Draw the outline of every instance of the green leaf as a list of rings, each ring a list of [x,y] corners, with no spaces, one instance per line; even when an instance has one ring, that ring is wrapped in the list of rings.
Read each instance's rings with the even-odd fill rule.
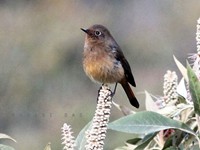
[[[173,55],[174,60],[178,68],[182,74],[185,80],[188,82],[188,80],[187,69],[179,62],[177,58]]]
[[[137,148],[137,143],[141,141],[141,138],[135,138],[133,139],[127,140],[126,142],[126,146],[128,150],[130,149],[131,150],[135,149],[133,150],[135,150],[136,146]]]
[[[76,139],[75,144],[77,148],[77,150],[85,150],[86,141],[85,132],[91,128],[91,125],[92,121],[90,121],[79,133]]]
[[[177,92],[179,96],[179,98],[180,96],[182,101],[183,99],[183,103],[186,103],[186,101],[188,93],[186,89],[185,81],[184,78],[182,78],[179,83],[177,87]]]
[[[190,148],[190,150],[199,150],[199,145],[195,144],[197,145],[192,145]]]
[[[166,150],[178,150],[180,149],[174,146],[170,146],[170,147],[163,149]]]
[[[135,148],[131,148],[126,146],[121,146],[123,147],[118,147],[113,150],[133,150]]]
[[[152,98],[150,94],[146,91],[145,92],[145,97],[146,95],[145,102],[146,110],[151,111],[156,111],[154,112],[158,111],[158,107]]]
[[[127,140],[125,144],[126,144],[126,146],[122,146],[117,148],[114,149],[116,150],[133,150],[134,149],[135,150],[136,146],[137,148],[137,144],[140,140],[141,142],[141,138],[135,138],[133,139]]]
[[[193,100],[195,114],[196,112],[199,116],[200,114],[200,83],[197,77],[192,69],[188,63],[187,62],[187,66],[189,81],[189,87],[191,95]]]
[[[173,144],[173,142],[174,136],[169,136],[171,137],[168,137],[164,144],[163,149],[164,150],[172,146]]]
[[[126,144],[136,145],[136,144],[143,139],[140,138],[133,138],[135,139],[131,139],[127,140]]]
[[[125,106],[117,104],[118,103],[113,102],[113,105],[118,109],[125,115],[128,115],[136,113],[135,112],[129,108]]]
[[[139,112],[135,114],[123,117],[113,122],[111,122],[108,126],[108,128],[114,130],[128,133],[141,134],[147,134],[145,135],[152,133],[157,132],[161,130],[169,129],[171,128],[178,129],[191,134],[195,136],[199,142],[199,139],[193,130],[190,129],[186,124],[170,119],[159,114],[154,112],[148,111],[142,111],[144,112]]]
[[[0,150],[15,150],[15,149],[11,147],[6,145],[0,144]]]
[[[9,139],[15,142],[17,141],[11,137],[5,134],[1,133],[0,134],[0,139]]]
[[[152,140],[157,134],[157,132],[153,133],[147,135],[143,138],[141,142],[135,149],[136,150],[140,150],[145,149],[145,148]]]
[[[183,140],[185,137],[185,132],[184,132],[180,130],[175,130],[175,133],[169,137],[167,139],[164,144],[163,149],[165,149],[169,147],[174,146],[179,147],[180,150],[181,145],[180,144]]]

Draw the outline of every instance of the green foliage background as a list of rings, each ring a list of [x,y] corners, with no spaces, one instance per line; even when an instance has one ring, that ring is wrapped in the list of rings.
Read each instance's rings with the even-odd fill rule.
[[[155,0],[125,1],[111,1],[105,0],[101,1],[81,0],[68,1],[62,0],[55,1],[51,0],[18,0],[14,1],[10,0],[0,0],[0,106],[0,132],[7,134],[17,140],[17,143],[8,143],[16,149],[43,149],[48,142],[52,142],[52,149],[61,149],[60,129],[64,122],[71,124],[76,136],[81,129],[91,120],[95,109],[97,92],[99,86],[91,82],[84,74],[81,63],[84,38],[84,33],[79,29],[82,27],[88,27],[93,24],[99,23],[108,27],[125,54],[132,68],[137,84],[136,92],[142,106],[144,99],[144,94],[139,94],[145,90],[162,96],[162,88],[163,76],[167,69],[178,70],[173,60],[173,54],[184,64],[188,54],[196,52],[196,43],[195,39],[196,29],[196,21],[199,17],[200,11],[200,2],[197,0],[167,0],[161,1]],[[111,149],[123,144],[122,142],[129,138],[126,134],[115,133],[110,130],[106,139],[105,149]],[[116,102],[131,107],[122,89],[118,87],[117,93],[114,98]],[[111,121],[120,117],[123,115],[114,107],[111,117]],[[145,107],[141,106],[141,110]]]

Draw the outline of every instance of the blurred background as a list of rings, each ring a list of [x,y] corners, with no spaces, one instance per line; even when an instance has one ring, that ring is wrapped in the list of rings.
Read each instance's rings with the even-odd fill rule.
[[[84,34],[79,28],[86,28],[94,24],[103,24],[109,29],[122,49],[129,62],[136,80],[137,86],[134,90],[141,104],[141,108],[137,110],[130,105],[124,92],[119,85],[113,101],[137,111],[144,110],[144,89],[155,95],[162,95],[163,76],[168,69],[177,71],[177,74],[181,77],[173,59],[174,54],[184,65],[189,53],[196,53],[196,26],[197,20],[200,16],[200,1],[196,0],[165,0],[161,1],[157,0],[123,1],[118,0],[114,1],[104,0],[100,1],[84,0],[75,0],[71,1],[63,0],[0,0],[0,111],[0,132],[10,135],[17,140],[17,143],[6,141],[0,141],[10,145],[19,150],[42,150],[49,141],[53,150],[62,149],[61,140],[61,131],[60,129],[65,122],[71,125],[76,136],[83,127],[92,119],[95,109],[97,92],[100,86],[91,82],[86,76],[82,68],[82,56],[84,40]],[[130,135],[108,131],[106,139],[105,149],[113,149],[118,146],[123,145],[126,140],[133,136]],[[111,117],[111,121],[122,117],[124,115],[113,106]]]

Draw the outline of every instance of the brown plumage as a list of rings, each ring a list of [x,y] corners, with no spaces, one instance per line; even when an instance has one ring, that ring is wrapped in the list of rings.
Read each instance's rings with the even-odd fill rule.
[[[137,108],[139,107],[139,104],[130,86],[129,87],[129,82],[132,86],[136,86],[134,78],[129,64],[119,46],[114,39],[106,27],[105,27],[101,25],[94,25],[87,29],[83,29],[81,28],[86,34],[84,47],[83,58],[83,67],[86,74],[94,81],[96,81],[102,83],[120,83],[125,91],[128,97],[131,104]]]

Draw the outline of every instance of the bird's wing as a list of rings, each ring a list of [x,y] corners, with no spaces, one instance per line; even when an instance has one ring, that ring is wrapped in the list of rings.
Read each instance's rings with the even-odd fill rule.
[[[132,73],[130,66],[128,62],[124,56],[124,55],[119,46],[114,46],[116,47],[112,47],[112,52],[115,53],[115,58],[119,61],[120,61],[124,70],[125,74],[125,76],[127,80],[132,86],[136,87],[136,84],[133,76]]]

